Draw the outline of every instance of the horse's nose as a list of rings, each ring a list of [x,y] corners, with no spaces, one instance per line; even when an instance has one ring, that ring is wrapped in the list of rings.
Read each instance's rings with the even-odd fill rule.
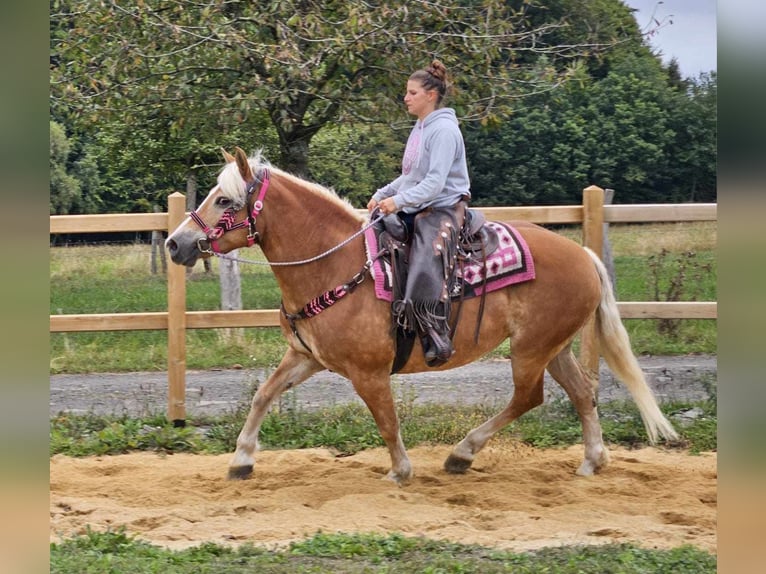
[[[171,239],[167,239],[166,243],[165,245],[169,252],[172,258],[178,251],[178,245],[175,240]]]

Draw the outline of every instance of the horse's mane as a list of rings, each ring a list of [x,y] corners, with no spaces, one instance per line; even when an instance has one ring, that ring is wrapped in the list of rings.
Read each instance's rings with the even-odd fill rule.
[[[252,172],[257,174],[267,167],[273,176],[286,180],[312,193],[322,196],[359,220],[363,219],[349,201],[339,196],[333,189],[325,187],[317,183],[311,182],[273,166],[264,158],[260,150],[248,159]],[[229,162],[223,167],[218,177],[218,184],[223,194],[230,198],[236,205],[243,206],[246,201],[246,185],[240,174],[235,162]]]

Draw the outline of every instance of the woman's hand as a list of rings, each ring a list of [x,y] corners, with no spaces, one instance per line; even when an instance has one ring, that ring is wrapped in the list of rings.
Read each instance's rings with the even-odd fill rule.
[[[370,199],[370,200],[367,205],[368,212],[372,212],[378,205],[378,202],[374,199]]]
[[[386,215],[394,213],[398,210],[395,202],[392,196],[384,199],[377,204],[378,207],[383,214]]]

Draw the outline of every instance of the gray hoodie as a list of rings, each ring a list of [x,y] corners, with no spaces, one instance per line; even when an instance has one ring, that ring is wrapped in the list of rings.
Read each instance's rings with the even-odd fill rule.
[[[452,108],[440,108],[430,113],[423,121],[417,120],[409,136],[402,162],[402,174],[392,182],[376,191],[373,198],[377,201],[393,196],[398,209],[408,213],[415,213],[430,206],[447,207],[456,204],[462,196],[470,197],[470,184],[467,167],[464,141],[458,125],[456,114]]]

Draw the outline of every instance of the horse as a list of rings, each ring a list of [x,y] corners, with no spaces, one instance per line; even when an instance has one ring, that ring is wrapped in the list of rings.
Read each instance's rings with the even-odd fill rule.
[[[363,238],[359,233],[369,219],[329,188],[305,180],[271,165],[259,152],[250,157],[239,147],[233,155],[222,149],[225,163],[207,197],[168,237],[165,244],[174,263],[192,267],[198,259],[257,244],[271,266],[282,294],[280,327],[289,345],[277,368],[256,391],[228,469],[229,479],[246,479],[253,475],[260,426],[275,398],[325,369],[347,378],[372,415],[389,452],[391,465],[387,478],[402,486],[410,480],[414,471],[401,437],[390,381],[395,345],[391,327],[391,303],[377,298],[369,274],[369,262]],[[600,351],[611,371],[626,385],[641,414],[650,441],[678,439],[676,431],[661,412],[633,352],[620,316],[606,269],[594,252],[556,233],[530,222],[516,221],[511,223],[525,240],[534,259],[536,278],[486,294],[478,338],[474,334],[481,298],[463,300],[453,339],[456,352],[446,364],[430,369],[426,364],[421,346],[416,344],[400,373],[450,369],[474,362],[510,338],[513,393],[506,408],[472,430],[453,448],[443,465],[448,473],[466,473],[481,450],[498,431],[529,410],[543,403],[545,370],[564,389],[576,409],[582,425],[584,457],[576,473],[587,477],[604,468],[609,461],[597,410],[597,378],[580,364],[572,352],[573,339],[589,319],[593,318]],[[295,320],[308,301],[325,301],[322,312]]]

